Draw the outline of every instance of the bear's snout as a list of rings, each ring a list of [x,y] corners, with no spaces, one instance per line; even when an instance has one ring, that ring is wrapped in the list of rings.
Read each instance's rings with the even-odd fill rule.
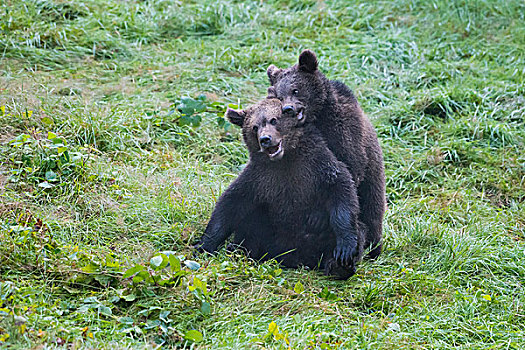
[[[283,114],[287,114],[291,116],[294,116],[295,114],[295,110],[294,106],[290,105],[285,105],[284,107],[283,105],[282,112]]]
[[[282,114],[289,117],[297,117],[297,119],[300,123],[300,124],[304,123],[304,120],[303,107],[300,106],[286,105],[282,107]]]
[[[272,137],[269,135],[264,135],[260,137],[259,140],[261,146],[267,148],[271,146],[272,141]]]

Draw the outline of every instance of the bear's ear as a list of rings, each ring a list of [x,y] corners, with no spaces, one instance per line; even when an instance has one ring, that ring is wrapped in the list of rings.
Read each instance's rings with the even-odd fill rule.
[[[316,56],[314,52],[310,50],[305,50],[300,54],[299,59],[299,64],[298,66],[299,70],[310,73],[312,73],[316,71],[318,67],[318,64]]]
[[[277,96],[276,91],[274,86],[270,86],[267,91],[267,99],[270,99],[277,98]]]
[[[227,110],[225,114],[228,119],[231,123],[239,126],[242,127],[246,116],[246,112],[244,110],[238,111],[235,110],[230,108],[227,108]]]
[[[267,74],[271,85],[275,85],[275,84],[277,81],[283,70],[278,68],[273,64],[269,66],[267,70]]]

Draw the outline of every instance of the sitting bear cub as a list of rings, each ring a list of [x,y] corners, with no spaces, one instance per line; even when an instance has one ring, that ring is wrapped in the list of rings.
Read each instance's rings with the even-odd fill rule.
[[[240,175],[228,188],[219,199],[203,236],[197,246],[200,251],[215,252],[230,235],[234,234],[233,244],[242,247],[253,259],[262,260],[274,258],[287,267],[305,266],[324,269],[325,273],[345,280],[355,273],[355,266],[363,254],[364,238],[360,228],[357,192],[352,177],[344,163],[338,161],[328,147],[320,133],[313,123],[302,123],[294,113],[282,113],[282,103],[276,99],[268,99],[243,111],[228,109],[227,116],[231,122],[242,127],[244,141],[249,151],[250,161]]]

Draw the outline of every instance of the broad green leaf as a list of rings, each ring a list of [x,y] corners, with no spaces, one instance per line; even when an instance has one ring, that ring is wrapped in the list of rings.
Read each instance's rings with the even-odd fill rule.
[[[112,277],[111,276],[103,275],[95,275],[94,277],[96,281],[100,283],[103,286],[108,286],[110,283],[112,279]]]
[[[54,138],[52,138],[52,143],[55,145],[65,145],[66,143],[66,142],[63,138],[57,137],[56,134]]]
[[[56,173],[51,170],[48,170],[45,174],[45,176],[46,180],[51,182],[58,181],[58,177]]]
[[[102,305],[99,305],[99,312],[104,315],[109,316],[113,315],[112,314],[112,312],[110,308],[106,306]]]
[[[194,287],[202,290],[203,288],[203,282],[199,279],[196,277],[194,277],[193,280],[193,285]]]
[[[131,280],[136,284],[142,281],[144,281],[148,283],[151,282],[151,278],[150,274],[146,271],[139,271],[136,276]]]
[[[85,313],[86,312],[90,309],[91,309],[92,306],[90,305],[83,305],[77,309],[77,312],[81,313]]]
[[[199,115],[184,115],[180,118],[179,123],[179,125],[190,125],[195,127],[199,126],[202,120],[202,117]]]
[[[48,134],[47,138],[50,140],[51,140],[57,137],[57,136],[56,134],[52,132],[48,132]]]
[[[125,279],[130,277],[136,273],[141,271],[144,270],[145,267],[141,265],[135,265],[135,266],[126,270],[122,278]]]
[[[221,117],[217,117],[217,124],[219,128],[224,128],[226,125],[226,121],[225,119]]]
[[[303,293],[305,289],[301,282],[297,282],[294,287],[294,292],[298,294],[299,294]]]
[[[126,301],[130,302],[136,300],[136,295],[132,294],[127,294],[129,295],[123,295],[122,298]]]
[[[43,124],[47,125],[48,126],[54,124],[54,122],[51,118],[46,116],[41,119]]]
[[[153,269],[157,270],[161,265],[163,260],[162,256],[158,255],[150,259],[150,264]]]
[[[203,340],[203,336],[202,333],[196,330],[190,330],[186,332],[184,336],[185,339],[194,342],[199,342]]]
[[[132,325],[134,323],[134,319],[128,316],[125,316],[118,319],[119,324],[120,323],[128,325]]]
[[[84,305],[85,304],[93,303],[97,304],[100,303],[96,297],[88,297],[83,300]]]
[[[89,273],[93,273],[98,271],[99,268],[100,267],[92,262],[89,263],[89,264],[83,267],[82,266],[82,271]]]
[[[179,259],[175,256],[171,254],[170,256],[169,254],[169,262],[170,268],[172,272],[176,272],[181,270],[181,264]]]
[[[137,275],[133,277],[132,282],[135,284],[137,284],[144,280],[144,277],[137,274]]]
[[[162,253],[160,253],[160,255],[162,258],[162,262],[159,268],[160,269],[158,270],[163,269],[168,266],[169,262],[169,260],[168,256]]]
[[[186,98],[181,98],[181,101],[177,108],[182,114],[186,116],[190,116],[194,114],[203,112],[206,110],[206,106],[203,102],[202,100],[196,100],[191,98],[185,97]]]
[[[200,310],[203,314],[208,315],[212,314],[211,313],[211,307],[210,303],[206,302],[203,302],[200,308]]]
[[[319,297],[329,301],[335,300],[337,299],[337,295],[328,289],[328,287],[325,287],[318,295]]]
[[[167,255],[165,256],[176,255],[177,253],[176,251],[166,250],[165,250],[163,251],[158,252],[161,254]]]
[[[184,263],[188,268],[195,271],[199,269],[200,268],[200,264],[194,261],[190,260],[186,260]]]
[[[55,185],[48,183],[50,182],[45,181],[40,183],[39,182],[38,187],[40,187],[46,189],[53,188],[54,186]]]

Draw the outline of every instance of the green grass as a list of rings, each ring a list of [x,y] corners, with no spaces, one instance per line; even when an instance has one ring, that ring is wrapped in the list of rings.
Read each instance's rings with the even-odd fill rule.
[[[525,349],[525,44],[525,4],[519,0],[429,1],[212,1],[6,0],[0,4],[0,323],[0,347],[14,349],[67,347],[72,348],[187,348],[398,349]],[[193,257],[191,246],[202,233],[218,197],[244,165],[248,157],[237,129],[219,124],[227,104],[245,106],[264,97],[268,83],[265,72],[268,65],[290,66],[303,48],[314,49],[327,76],[349,84],[375,125],[384,151],[387,174],[388,210],[385,221],[385,251],[376,262],[363,261],[354,277],[342,283],[311,270],[283,270],[274,262],[259,264],[237,254]],[[184,114],[183,102],[206,111]]]

